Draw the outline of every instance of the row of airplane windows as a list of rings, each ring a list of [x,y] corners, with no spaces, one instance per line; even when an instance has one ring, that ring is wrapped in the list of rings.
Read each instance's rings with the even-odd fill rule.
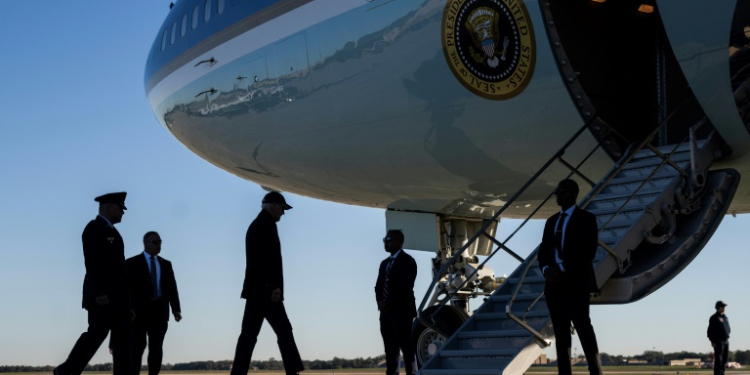
[[[173,45],[176,41],[178,23],[176,20],[171,27],[164,30],[162,38],[161,51],[164,51],[167,46],[167,42],[169,38],[169,45]],[[191,30],[195,30],[199,26],[199,22],[201,6],[197,5],[193,8],[190,26]],[[213,0],[205,0],[203,7],[203,19],[204,23],[208,22],[211,17],[213,5]],[[180,23],[180,37],[184,37],[187,32],[188,22],[188,13],[184,13]],[[226,0],[217,0],[216,12],[219,16],[225,11]]]

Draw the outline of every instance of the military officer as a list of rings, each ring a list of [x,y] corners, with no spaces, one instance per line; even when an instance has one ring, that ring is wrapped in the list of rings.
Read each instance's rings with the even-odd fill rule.
[[[99,214],[94,220],[90,221],[83,231],[82,240],[86,272],[84,280],[82,307],[88,311],[88,330],[82,334],[71,351],[66,361],[53,370],[53,375],[79,375],[104,341],[110,331],[112,332],[113,367],[114,375],[130,375],[130,341],[129,324],[132,319],[126,277],[126,270],[123,240],[114,225],[120,222],[126,209],[125,204],[126,192],[104,194],[94,199],[99,205]]]

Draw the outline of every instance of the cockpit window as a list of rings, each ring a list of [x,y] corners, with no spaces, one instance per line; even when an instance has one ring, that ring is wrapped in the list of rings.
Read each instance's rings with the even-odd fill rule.
[[[199,15],[199,6],[195,6],[192,13],[192,20],[191,27],[194,31],[196,29],[198,25]]]
[[[206,0],[204,6],[204,22],[208,22],[210,20],[211,14],[211,10],[212,0]]]
[[[161,51],[164,51],[166,47],[167,38],[168,34],[168,29],[165,29],[163,33],[161,47]]]
[[[217,12],[219,15],[223,14],[225,7],[226,0],[218,0],[217,3]]]
[[[187,13],[183,14],[181,24],[181,31],[180,33],[181,37],[184,37],[186,33],[187,27]]]
[[[175,21],[172,26],[170,41],[170,45],[174,44],[175,42],[177,31],[177,22]]]

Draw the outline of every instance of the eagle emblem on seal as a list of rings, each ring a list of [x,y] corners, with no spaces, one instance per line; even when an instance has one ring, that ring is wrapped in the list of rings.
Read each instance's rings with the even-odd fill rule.
[[[501,49],[499,48],[501,37],[498,25],[500,21],[500,16],[494,9],[487,7],[479,7],[470,14],[465,24],[465,28],[468,30],[474,45],[478,50],[484,52],[484,56],[471,47],[471,54],[476,63],[484,63],[492,68],[497,68],[501,60],[505,62],[506,58],[507,48],[510,42],[507,36],[503,38]]]
[[[441,39],[445,60],[454,77],[467,89],[476,95],[491,100],[506,100],[521,94],[531,81],[536,60],[536,48],[532,20],[525,6],[525,1],[535,4],[537,0],[446,0],[441,27]]]

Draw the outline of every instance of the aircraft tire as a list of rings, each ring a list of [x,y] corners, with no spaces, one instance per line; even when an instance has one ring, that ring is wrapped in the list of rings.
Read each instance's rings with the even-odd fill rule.
[[[420,368],[434,355],[463,324],[469,317],[465,311],[449,305],[442,307],[434,318],[435,322],[440,330],[448,335],[448,337],[443,336],[437,332],[416,320],[412,328],[412,339],[418,364]],[[437,310],[438,306],[433,306],[426,309],[422,312],[422,316],[427,316],[431,315],[433,311]]]

